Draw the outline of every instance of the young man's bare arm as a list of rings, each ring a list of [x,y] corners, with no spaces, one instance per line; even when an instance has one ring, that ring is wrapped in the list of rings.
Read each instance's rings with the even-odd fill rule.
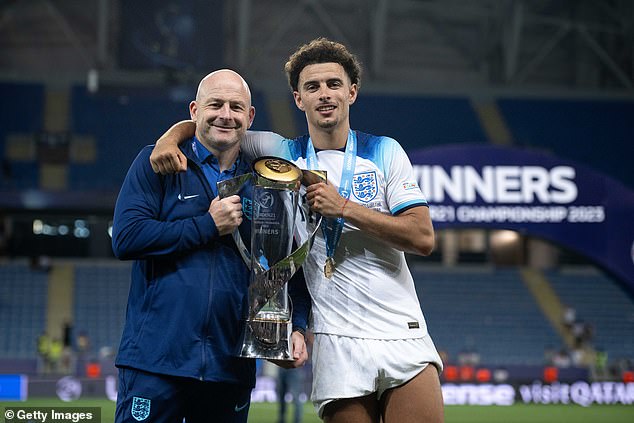
[[[150,156],[150,162],[155,173],[159,173],[164,175],[184,171],[187,169],[187,160],[178,147],[178,144],[194,136],[196,128],[196,124],[191,120],[184,120],[175,124],[166,131],[158,140]]]
[[[435,241],[434,231],[428,207],[422,206],[411,208],[396,216],[387,215],[367,208],[362,205],[342,198],[332,184],[318,183],[307,187],[306,197],[311,209],[329,218],[344,217],[347,221],[363,231],[401,251],[424,256],[428,255],[432,252]]]

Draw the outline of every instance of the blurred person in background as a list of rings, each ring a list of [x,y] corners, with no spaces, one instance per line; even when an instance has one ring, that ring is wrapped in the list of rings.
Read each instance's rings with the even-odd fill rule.
[[[576,309],[571,306],[568,305],[564,306],[563,311],[562,322],[566,329],[571,330],[573,326],[577,319],[576,318]]]
[[[86,367],[91,359],[91,351],[92,347],[90,339],[87,332],[84,330],[80,330],[76,340],[76,346],[75,375],[82,377],[86,375]]]
[[[301,47],[290,56],[285,69],[296,105],[306,116],[310,134],[289,140],[270,132],[249,132],[242,145],[251,157],[274,155],[293,161],[302,168],[327,170],[328,183],[314,184],[307,188],[306,199],[311,208],[326,218],[304,265],[304,270],[313,303],[311,328],[315,335],[313,350],[313,386],[311,398],[321,418],[327,422],[366,422],[371,423],[443,422],[444,418],[443,403],[439,377],[442,363],[428,331],[403,252],[421,255],[430,255],[434,245],[434,232],[427,202],[418,185],[408,157],[400,145],[392,138],[367,134],[350,129],[349,108],[356,100],[360,84],[360,66],[356,58],[341,44],[320,37]],[[194,122],[184,121],[173,126],[159,141],[151,159],[154,171],[163,174],[186,171],[187,163],[177,145],[190,137],[197,127]]]
[[[209,74],[200,81],[195,100],[189,104],[191,119],[197,123],[195,135],[182,148],[189,163],[188,170],[181,174],[161,176],[154,173],[149,162],[152,146],[145,147],[133,162],[124,181],[115,207],[112,242],[114,254],[121,259],[134,261],[125,324],[116,361],[119,377],[116,423],[142,421],[181,423],[185,419],[188,423],[205,422],[247,422],[251,391],[255,384],[255,360],[237,357],[242,324],[247,312],[249,272],[230,234],[242,223],[241,201],[238,195],[220,199],[217,194],[216,182],[250,172],[250,163],[242,158],[240,141],[256,115],[249,88],[240,74],[224,69]],[[294,332],[293,341],[295,362],[289,365],[301,365],[307,358],[303,336]],[[294,323],[305,328],[305,324],[296,319]]]
[[[304,403],[307,398],[306,395],[305,385],[307,377],[312,371],[311,366],[299,368],[282,368],[278,367],[277,380],[278,408],[278,423],[285,423],[289,402],[293,404],[293,412],[290,414],[292,423],[301,423],[304,412]],[[312,348],[314,341],[314,335],[311,330],[307,330],[304,334],[307,348],[309,352],[309,357],[312,356]],[[290,396],[290,401],[287,401],[287,396]]]
[[[50,361],[50,355],[51,339],[47,332],[43,331],[37,338],[38,368],[38,374],[44,374],[49,373],[51,368]]]
[[[63,370],[61,367],[61,363],[63,351],[63,342],[58,338],[53,338],[50,343],[49,352],[49,359],[51,372],[55,374],[59,374]]]
[[[63,348],[60,369],[63,373],[68,374],[72,373],[74,360],[73,328],[72,324],[69,320],[65,320],[62,326],[63,342]]]
[[[289,403],[293,403],[293,410],[291,423],[301,423],[303,414],[303,403],[301,397],[304,379],[304,368],[279,368],[277,378],[278,408],[278,423],[286,423],[286,416]],[[289,400],[287,402],[287,395]]]

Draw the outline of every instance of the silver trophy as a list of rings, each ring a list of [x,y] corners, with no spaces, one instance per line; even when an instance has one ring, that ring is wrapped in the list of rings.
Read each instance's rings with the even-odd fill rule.
[[[303,263],[308,254],[314,235],[320,226],[321,216],[310,211],[300,200],[301,187],[325,180],[325,172],[302,170],[289,161],[273,157],[263,157],[253,161],[252,172],[217,183],[220,198],[238,194],[242,200],[243,222],[233,233],[234,240],[244,260],[251,272],[248,294],[248,316],[245,323],[242,345],[238,354],[240,357],[291,360],[292,306],[289,299],[287,283]]]

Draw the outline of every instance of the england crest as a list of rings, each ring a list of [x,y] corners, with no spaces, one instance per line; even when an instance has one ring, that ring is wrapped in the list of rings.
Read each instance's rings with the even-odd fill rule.
[[[377,184],[376,171],[371,172],[367,172],[355,174],[352,179],[352,184],[353,192],[354,196],[362,202],[368,202],[372,200],[376,197],[378,191]]]
[[[139,421],[143,421],[149,417],[151,404],[151,400],[143,398],[137,397],[133,397],[133,400],[131,410],[131,414],[135,420]]]

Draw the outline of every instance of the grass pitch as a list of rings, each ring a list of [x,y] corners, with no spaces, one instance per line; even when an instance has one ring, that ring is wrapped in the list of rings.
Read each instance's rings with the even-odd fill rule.
[[[445,423],[452,423],[595,423],[634,423],[634,405],[596,405],[588,407],[583,407],[576,405],[530,405],[519,404],[511,406],[445,406]],[[115,403],[111,401],[98,399],[84,399],[72,402],[65,402],[55,399],[34,398],[24,402],[0,402],[0,422],[5,423],[4,412],[4,407],[101,407],[101,423],[112,423],[114,419]],[[277,423],[277,404],[271,403],[255,403],[251,406],[248,423]],[[312,405],[308,402],[304,407],[304,416],[303,423],[317,423],[322,422],[317,416]],[[291,416],[287,414],[287,421],[291,421]],[[292,406],[289,407],[288,413],[292,412]]]

